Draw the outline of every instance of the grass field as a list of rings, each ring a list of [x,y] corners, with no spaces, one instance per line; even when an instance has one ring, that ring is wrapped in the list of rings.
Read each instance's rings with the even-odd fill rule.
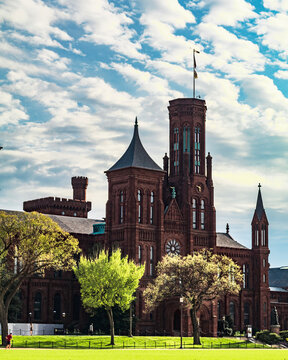
[[[109,336],[13,336],[13,348],[42,348],[87,349],[107,349],[111,348]],[[159,348],[172,348],[177,349],[180,345],[180,337],[165,337],[155,336],[151,337],[147,336],[141,336],[130,338],[126,336],[116,336],[114,349],[117,348],[140,348],[144,349]],[[230,338],[207,338],[205,337],[200,339],[202,344],[199,348],[247,348],[262,347],[264,345],[247,344],[244,339]],[[183,347],[188,348],[197,347],[193,345],[193,338],[183,337]]]
[[[0,359],[4,360],[86,360],[148,360],[218,360],[288,360],[288,350],[261,349],[219,350],[221,349],[209,350],[70,350],[65,350],[53,349],[49,350],[45,349],[14,349],[8,350],[4,349],[0,349]]]

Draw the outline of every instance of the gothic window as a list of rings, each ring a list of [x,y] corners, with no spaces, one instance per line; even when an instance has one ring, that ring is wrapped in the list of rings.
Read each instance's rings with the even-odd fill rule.
[[[194,161],[195,165],[195,173],[198,174],[200,173],[200,140],[201,130],[199,126],[198,125],[195,129],[195,157]]]
[[[139,262],[141,265],[142,259],[142,250],[140,244],[138,247],[138,256]]]
[[[193,229],[196,229],[197,227],[197,203],[195,198],[193,198],[192,201],[192,225]]]
[[[204,200],[201,200],[201,230],[204,230],[205,228],[205,204]]]
[[[153,270],[154,254],[154,249],[151,245],[150,248],[150,276],[153,276]]]
[[[230,316],[233,322],[233,326],[235,323],[235,304],[232,300],[229,305]]]
[[[142,211],[143,203],[142,205],[143,199],[143,198],[141,190],[138,190],[137,194],[138,204],[138,222],[141,223],[142,223]]]
[[[150,224],[153,224],[154,216],[153,211],[154,213],[153,209],[154,211],[154,192],[151,192],[150,197]]]
[[[250,304],[247,302],[245,302],[244,305],[244,324],[245,326],[250,325],[251,325],[250,322]]]
[[[249,288],[249,264],[243,264],[242,270],[243,274],[243,288]]]
[[[42,306],[42,296],[40,292],[36,292],[34,299],[34,319],[37,320],[41,320]]]
[[[264,246],[266,245],[266,241],[265,236],[266,236],[265,225],[263,224],[261,228],[261,245]]]
[[[190,127],[184,127],[183,130],[183,152],[187,152],[190,153]]]
[[[174,171],[175,175],[179,174],[179,132],[178,128],[174,128],[174,149],[173,147],[174,153]]]
[[[58,293],[57,292],[54,296],[54,311],[53,309],[54,316],[54,320],[60,320],[61,316],[61,295]]]
[[[230,265],[229,268],[229,281],[232,283],[236,282],[235,281],[235,270],[233,265]]]
[[[263,283],[266,283],[266,274],[263,274]]]
[[[256,224],[255,229],[255,246],[259,246],[259,233],[258,224]]]
[[[120,207],[120,223],[123,223],[124,219],[124,195],[122,190],[120,193],[119,201]]]
[[[266,267],[266,260],[267,259],[263,258],[263,267]]]

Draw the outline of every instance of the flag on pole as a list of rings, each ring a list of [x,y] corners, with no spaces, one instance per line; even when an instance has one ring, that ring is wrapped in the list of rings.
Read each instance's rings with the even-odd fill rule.
[[[196,63],[195,52],[198,53],[200,52],[194,49],[193,50],[193,61],[194,73],[194,77],[195,79],[198,78],[198,75],[196,71],[196,67],[197,67]]]

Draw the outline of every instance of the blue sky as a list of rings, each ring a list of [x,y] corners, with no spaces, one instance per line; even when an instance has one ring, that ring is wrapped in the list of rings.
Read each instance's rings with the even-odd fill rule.
[[[46,0],[1,0],[0,5],[0,144],[5,148],[1,151],[0,208],[21,210],[23,201],[52,195],[72,198],[70,176],[88,176],[89,180],[87,195],[94,205],[90,217],[101,218],[105,215],[105,204],[107,197],[107,182],[104,172],[123,154],[131,139],[135,116],[138,116],[141,140],[151,157],[161,166],[164,153],[168,151],[168,101],[174,98],[192,96],[192,48],[198,49],[197,64],[198,76],[196,94],[205,99],[208,107],[206,148],[213,157],[213,171],[217,217],[217,231],[225,231],[226,222],[230,223],[230,233],[236,240],[249,247],[251,242],[250,224],[255,207],[259,181],[261,182],[263,199],[270,225],[270,262],[272,266],[288,265],[288,192],[287,188],[288,102],[288,5],[287,0],[246,1],[242,0],[113,0]]]

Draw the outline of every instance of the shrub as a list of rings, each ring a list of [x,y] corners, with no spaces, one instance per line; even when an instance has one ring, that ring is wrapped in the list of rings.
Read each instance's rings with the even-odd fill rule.
[[[274,333],[270,333],[269,330],[264,330],[256,333],[256,339],[260,341],[271,345],[273,344],[277,344],[282,341],[282,337]]]
[[[281,338],[285,341],[287,341],[288,335],[288,330],[283,330],[282,332],[281,330],[279,334]]]

